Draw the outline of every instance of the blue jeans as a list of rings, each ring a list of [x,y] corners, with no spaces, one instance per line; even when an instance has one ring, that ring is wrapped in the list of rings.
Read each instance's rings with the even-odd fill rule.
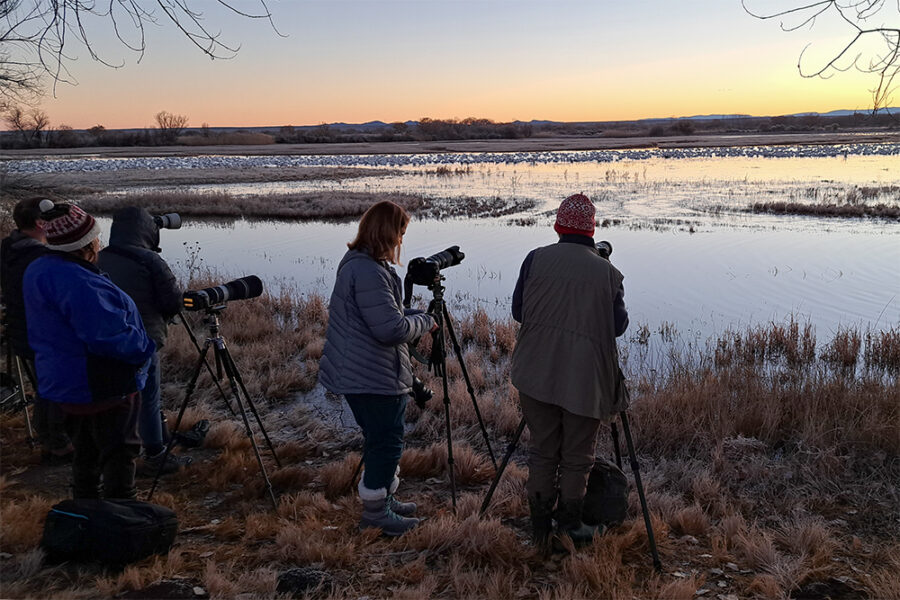
[[[147,379],[145,386],[141,393],[141,405],[138,425],[141,441],[146,455],[155,455],[164,449],[160,410],[161,406],[160,397],[160,387],[161,379],[159,365],[159,353],[155,351],[150,360]]]
[[[389,488],[394,477],[403,449],[404,421],[405,409],[408,395],[389,396],[372,394],[347,394],[345,397],[364,436],[364,466],[363,485],[370,490]]]

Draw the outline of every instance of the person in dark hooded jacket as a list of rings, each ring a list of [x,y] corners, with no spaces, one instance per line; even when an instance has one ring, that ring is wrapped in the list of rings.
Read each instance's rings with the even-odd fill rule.
[[[100,252],[98,266],[120,288],[134,300],[149,336],[156,343],[157,351],[152,357],[146,385],[142,392],[141,414],[138,421],[144,456],[142,472],[148,475],[155,474],[161,465],[165,454],[164,435],[161,418],[159,350],[166,343],[168,323],[181,309],[182,293],[170,268],[161,256],[159,227],[147,210],[139,207],[126,207],[114,213],[108,246]],[[170,473],[189,463],[191,459],[170,453],[163,467],[163,473]]]

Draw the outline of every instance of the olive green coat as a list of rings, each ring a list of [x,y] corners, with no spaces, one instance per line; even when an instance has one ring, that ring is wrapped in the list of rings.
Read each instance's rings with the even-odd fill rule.
[[[624,276],[592,247],[580,244],[560,243],[537,249],[524,285],[522,322],[513,356],[511,379],[514,386],[521,392],[539,401],[559,406],[571,413],[597,419],[606,419],[625,408],[624,399],[617,399],[616,386],[619,374],[615,335],[613,303]]]

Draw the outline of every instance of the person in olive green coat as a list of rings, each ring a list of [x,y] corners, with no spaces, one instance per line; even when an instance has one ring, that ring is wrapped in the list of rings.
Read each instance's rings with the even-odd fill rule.
[[[513,357],[511,379],[519,394],[521,407],[531,435],[527,489],[535,542],[544,545],[549,539],[555,507],[558,531],[578,544],[589,542],[596,530],[581,523],[582,505],[594,456],[596,436],[600,425],[625,407],[616,395],[618,362],[615,338],[623,334],[629,322],[624,302],[623,275],[598,252],[594,242],[595,208],[587,196],[576,194],[565,199],[559,207],[554,228],[559,235],[558,243],[532,250],[523,263],[513,296],[512,315],[521,324]]]

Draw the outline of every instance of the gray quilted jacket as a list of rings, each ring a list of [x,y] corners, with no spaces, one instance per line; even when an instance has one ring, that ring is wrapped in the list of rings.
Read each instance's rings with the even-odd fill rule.
[[[329,391],[338,394],[358,394],[401,395],[411,391],[413,377],[406,343],[429,331],[434,322],[431,316],[424,314],[405,315],[402,305],[401,281],[394,269],[387,262],[377,261],[364,251],[350,249],[341,260],[329,306],[329,318],[324,349],[320,363],[319,380]]]

